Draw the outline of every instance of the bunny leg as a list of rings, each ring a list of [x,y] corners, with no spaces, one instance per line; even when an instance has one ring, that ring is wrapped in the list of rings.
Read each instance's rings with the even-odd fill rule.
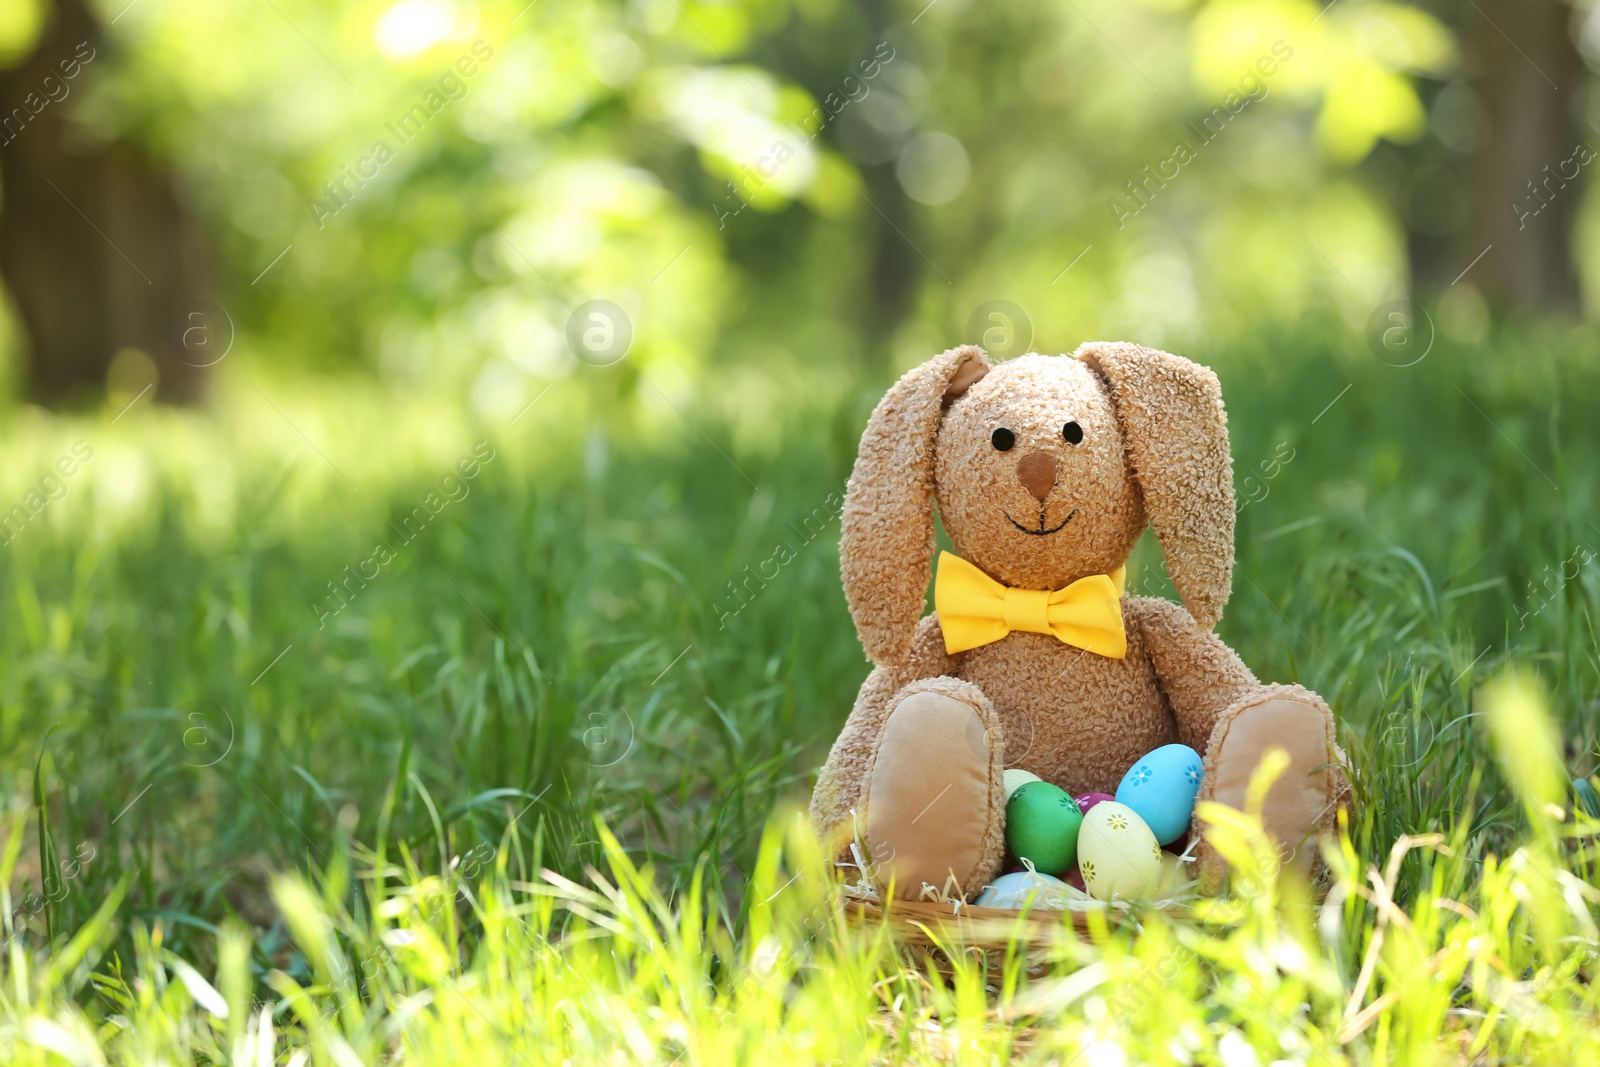
[[[894,707],[897,693],[913,682],[951,674],[955,665],[945,652],[936,614],[930,614],[919,623],[913,639],[912,656],[902,665],[875,667],[862,685],[850,716],[835,742],[815,784],[810,809],[811,820],[828,855],[840,864],[849,864],[853,858],[850,849],[871,763],[886,720]]]
[[[977,893],[998,871],[1003,859],[1005,798],[1003,783],[1004,756],[1001,723],[988,698],[972,683],[946,677],[911,683],[896,693],[865,778],[865,835],[874,880],[883,894],[918,900],[925,885],[963,897]]]
[[[1218,718],[1205,752],[1204,775],[1196,802],[1213,801],[1244,811],[1250,779],[1266,753],[1275,747],[1287,753],[1291,762],[1267,792],[1260,811],[1264,830],[1276,843],[1279,861],[1314,879],[1321,874],[1317,837],[1334,832],[1338,809],[1348,801],[1348,785],[1343,766],[1346,760],[1336,741],[1333,715],[1320,696],[1298,685],[1265,685],[1242,698]],[[1228,864],[1203,837],[1205,828],[1197,816],[1190,834],[1202,842],[1196,856],[1201,890],[1214,893],[1221,888]]]
[[[903,671],[878,667],[871,672],[859,691],[854,708],[820,772],[813,791],[810,807],[811,820],[827,854],[838,864],[851,864],[850,846],[856,835],[855,816],[860,805],[868,772],[884,723],[893,707],[892,699],[908,682]]]

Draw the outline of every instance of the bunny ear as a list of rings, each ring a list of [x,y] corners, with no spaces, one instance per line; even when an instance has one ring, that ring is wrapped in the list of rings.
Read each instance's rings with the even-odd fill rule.
[[[844,591],[863,646],[873,663],[902,663],[909,657],[916,624],[920,618],[931,573],[934,533],[932,505],[935,440],[943,410],[991,369],[981,348],[965,346],[948,351],[906,373],[879,402],[868,422],[848,486],[841,521],[841,569]]]
[[[1080,347],[1076,356],[1103,377],[1123,431],[1130,466],[1143,495],[1145,511],[1162,546],[1173,582],[1184,604],[1196,621],[1209,628],[1219,620],[1231,590],[1235,512],[1227,421],[1217,378],[1210,369],[1167,353],[1132,344],[1091,342]]]

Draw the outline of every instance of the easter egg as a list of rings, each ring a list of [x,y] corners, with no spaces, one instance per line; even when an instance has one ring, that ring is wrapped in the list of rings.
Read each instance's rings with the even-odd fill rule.
[[[1104,801],[1110,801],[1116,799],[1110,794],[1095,792],[1088,792],[1074,797],[1083,813],[1087,814],[1093,806]]]
[[[1027,783],[1041,780],[1038,776],[1019,768],[1012,768],[1004,770],[1003,775],[1005,794],[1008,800],[1015,791]]]
[[[1006,842],[1015,856],[1031,861],[1036,870],[1047,872],[1063,872],[1076,862],[1078,833],[1084,817],[1073,798],[1055,785],[1041,781],[1025,783],[1011,795],[1006,807]]]
[[[983,890],[973,903],[978,906],[1011,909],[1020,909],[1030,904],[1036,907],[1060,907],[1069,897],[1067,884],[1049,875],[1035,872],[1022,871],[999,876]]]
[[[1153,833],[1136,812],[1115,800],[1098,803],[1084,818],[1078,840],[1079,866],[1087,890],[1095,899],[1107,901],[1115,897],[1126,899],[1147,899],[1156,895],[1160,884],[1162,853]]]
[[[1163,898],[1177,895],[1194,881],[1196,876],[1192,871],[1193,865],[1186,862],[1174,853],[1163,851],[1160,858],[1161,866],[1157,894]]]
[[[1115,800],[1136,812],[1154,833],[1158,842],[1164,845],[1178,840],[1189,826],[1202,776],[1202,762],[1195,750],[1180,744],[1169,744],[1156,749],[1139,760],[1129,769],[1117,789]]]

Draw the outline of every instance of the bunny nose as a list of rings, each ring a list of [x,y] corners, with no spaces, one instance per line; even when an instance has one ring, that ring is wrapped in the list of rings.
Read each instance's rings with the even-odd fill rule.
[[[1043,502],[1055,484],[1057,469],[1057,460],[1051,453],[1043,451],[1031,453],[1020,460],[1017,467],[1018,477],[1022,484],[1038,501]]]

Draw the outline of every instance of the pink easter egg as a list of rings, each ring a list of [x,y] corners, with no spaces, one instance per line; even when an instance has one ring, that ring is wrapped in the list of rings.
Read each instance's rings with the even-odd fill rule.
[[[1087,814],[1094,806],[1102,802],[1115,800],[1112,795],[1101,792],[1089,792],[1078,796],[1074,798],[1083,813]]]

